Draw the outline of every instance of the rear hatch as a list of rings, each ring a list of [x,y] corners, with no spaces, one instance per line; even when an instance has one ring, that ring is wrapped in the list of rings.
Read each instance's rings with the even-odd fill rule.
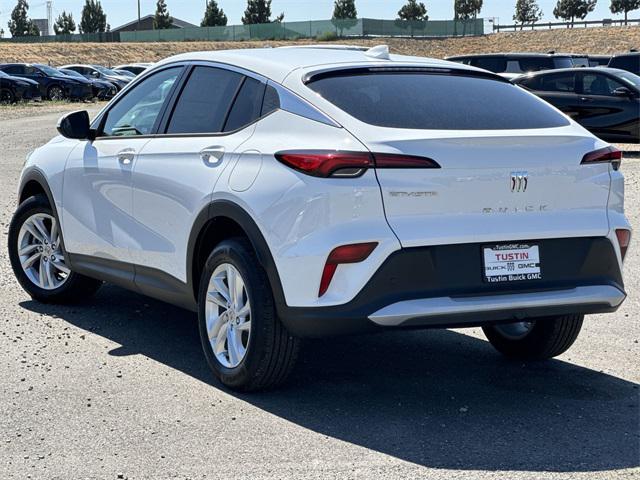
[[[309,81],[308,86],[339,109],[337,119],[359,139],[374,155],[388,153],[424,157],[424,168],[404,168],[400,161],[397,168],[376,168],[388,222],[404,247],[433,245],[576,237],[606,236],[608,232],[607,204],[610,186],[609,164],[605,163],[581,165],[584,155],[607,146],[540,99],[505,81],[481,72],[466,72],[453,69],[393,69],[369,68],[323,74]]]

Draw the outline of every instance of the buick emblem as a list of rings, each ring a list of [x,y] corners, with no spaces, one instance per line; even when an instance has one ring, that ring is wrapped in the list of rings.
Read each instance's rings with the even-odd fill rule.
[[[511,192],[516,193],[523,193],[527,191],[528,185],[528,172],[524,171],[519,172],[512,172],[510,182]]]

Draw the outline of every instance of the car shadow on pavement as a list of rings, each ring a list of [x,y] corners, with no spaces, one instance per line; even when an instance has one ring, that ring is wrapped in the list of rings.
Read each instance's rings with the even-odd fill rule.
[[[640,422],[638,384],[559,360],[528,364],[504,360],[484,341],[452,331],[430,330],[306,341],[297,367],[289,383],[279,390],[248,395],[226,392],[269,412],[312,431],[431,468],[471,470],[588,472],[637,467],[640,463],[638,428]],[[71,324],[122,345],[108,352],[112,355],[144,355],[217,388],[224,389],[210,374],[201,351],[195,314],[113,287],[104,287],[90,304],[67,307],[44,305],[29,300],[20,306],[35,312],[56,316]]]

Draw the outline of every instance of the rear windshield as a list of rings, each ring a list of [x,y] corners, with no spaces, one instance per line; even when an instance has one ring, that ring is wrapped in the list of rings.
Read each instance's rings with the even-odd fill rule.
[[[469,130],[501,130],[551,128],[569,125],[568,120],[554,109],[517,86],[497,80],[466,76],[402,72],[404,73],[360,73],[345,75],[322,77],[308,84],[310,88],[348,114],[363,122],[376,126],[407,129]]]

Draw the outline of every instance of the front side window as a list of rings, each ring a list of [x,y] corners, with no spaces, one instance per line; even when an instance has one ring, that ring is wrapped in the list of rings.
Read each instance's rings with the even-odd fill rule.
[[[127,93],[107,114],[102,131],[102,136],[135,136],[151,134],[162,108],[182,70],[182,67],[174,67],[159,72],[144,80]]]
[[[409,129],[472,130],[498,130],[548,128],[569,125],[567,119],[543,101],[538,99],[517,86],[506,82],[474,76],[404,72],[400,73],[347,73],[343,71],[335,76],[321,77],[307,84],[310,88],[351,116],[365,123],[383,127]]]
[[[170,120],[166,133],[173,134],[183,134],[218,133],[222,132],[227,114],[244,77],[238,73],[218,68],[198,66],[194,68],[177,102]]]
[[[583,93],[587,95],[612,96],[614,91],[619,88],[624,87],[624,85],[609,77],[601,74],[585,74],[583,77]]]

